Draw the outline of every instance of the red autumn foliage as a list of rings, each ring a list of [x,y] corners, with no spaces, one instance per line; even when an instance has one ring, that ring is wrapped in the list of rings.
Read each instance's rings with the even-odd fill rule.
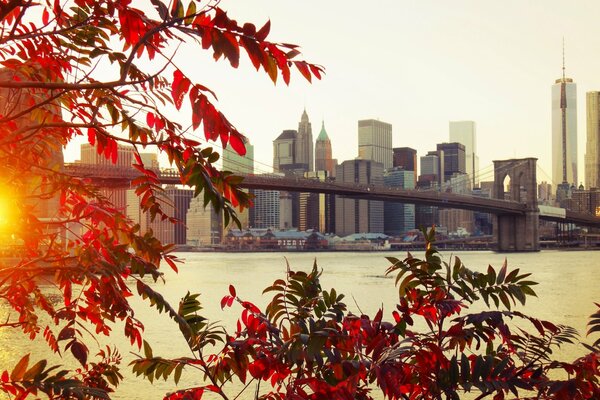
[[[0,161],[4,171],[0,179],[0,200],[12,213],[0,217],[0,243],[11,244],[0,249],[0,297],[3,307],[14,310],[0,325],[0,329],[19,328],[29,340],[44,339],[51,351],[61,355],[69,354],[82,365],[75,371],[50,365],[46,360],[30,364],[28,354],[1,375],[0,390],[17,398],[37,397],[43,394],[50,398],[106,398],[121,379],[117,366],[121,357],[112,350],[100,352],[100,363],[94,363],[86,343],[94,336],[112,335],[117,322],[122,321],[123,333],[139,349],[143,343],[143,328],[128,300],[137,293],[161,311],[178,314],[143,278],[159,279],[161,264],[177,270],[178,259],[170,253],[172,247],[157,240],[151,232],[144,232],[108,200],[91,180],[66,175],[62,168],[62,147],[78,136],[86,137],[100,156],[117,163],[121,143],[132,147],[139,176],[133,182],[143,210],[155,218],[173,220],[162,209],[157,197],[163,189],[154,170],[142,162],[139,151],[150,146],[167,155],[172,167],[180,173],[181,182],[190,186],[229,221],[237,221],[234,209],[252,206],[251,196],[238,188],[240,179],[213,166],[219,156],[208,146],[187,136],[185,126],[202,132],[206,142],[217,141],[241,154],[245,154],[244,135],[217,109],[215,93],[189,76],[176,49],[181,40],[195,41],[201,48],[237,67],[243,50],[257,70],[262,69],[275,82],[280,74],[287,84],[294,64],[306,78],[304,64],[295,64],[296,46],[268,41],[269,21],[260,30],[250,23],[240,25],[221,9],[218,1],[177,0],[166,3],[161,0],[132,2],[128,0],[22,1],[1,1],[0,7]],[[191,120],[186,122],[177,109],[191,109]],[[40,287],[40,282],[53,281],[54,291]],[[311,74],[321,74],[321,67],[310,64]]]
[[[577,341],[577,333],[571,328],[536,319],[511,309],[516,302],[524,304],[527,296],[535,294],[527,273],[520,273],[519,269],[509,271],[506,263],[497,272],[491,265],[485,273],[469,271],[457,257],[452,265],[444,262],[430,243],[424,260],[409,255],[403,260],[392,258],[387,274],[395,274],[399,293],[399,303],[392,313],[393,321],[385,321],[383,309],[373,317],[349,314],[343,301],[344,295],[321,289],[316,263],[309,273],[288,270],[287,277],[276,281],[263,292],[274,294],[264,312],[253,304],[236,297],[233,287],[223,298],[222,305],[232,306],[236,301],[242,309],[236,331],[231,334],[199,317],[198,295],[188,295],[181,300],[178,317],[190,322],[182,332],[191,346],[200,374],[223,399],[234,398],[242,394],[232,388],[232,394],[227,392],[228,383],[236,379],[247,387],[253,384],[256,399],[377,399],[376,393],[391,399],[459,399],[464,393],[472,393],[473,398],[514,399],[596,399],[600,394],[600,338],[592,345],[583,344],[590,352],[572,362],[558,362],[551,359],[552,349]],[[135,372],[152,379],[161,377],[155,372],[180,362],[147,354],[132,363]],[[167,394],[166,399],[200,398],[207,385]],[[479,301],[490,307],[490,301],[499,309],[469,313],[470,306]],[[592,315],[589,334],[600,330],[600,313]],[[415,329],[418,319],[429,328],[422,332]]]
[[[106,160],[117,161],[119,143],[133,145],[139,178],[134,181],[143,208],[157,218],[167,218],[155,196],[162,189],[154,171],[143,163],[138,150],[153,145],[166,154],[184,183],[195,187],[213,207],[235,221],[234,207],[250,207],[252,199],[237,187],[239,179],[214,167],[215,153],[184,134],[183,125],[202,130],[206,141],[218,141],[244,155],[244,135],[217,109],[215,93],[193,80],[179,64],[175,47],[181,38],[192,37],[217,60],[224,58],[236,69],[244,51],[257,71],[262,69],[275,84],[280,76],[287,85],[293,68],[308,81],[321,78],[322,68],[298,59],[297,46],[269,41],[270,21],[259,28],[249,23],[240,25],[214,2],[150,0],[142,11],[126,0],[75,0],[72,8],[52,0],[0,2],[0,99],[0,159],[4,168],[0,183],[1,193],[12,212],[0,229],[1,238],[14,244],[0,262],[0,299],[14,312],[0,325],[1,329],[19,328],[28,340],[43,339],[53,353],[70,355],[82,365],[73,371],[25,355],[0,375],[0,391],[16,398],[107,398],[122,378],[118,368],[121,358],[115,349],[102,350],[93,361],[85,342],[92,336],[110,335],[119,320],[130,343],[145,353],[132,363],[133,372],[151,379],[172,377],[177,384],[184,368],[197,368],[207,384],[167,394],[168,399],[201,398],[207,391],[229,398],[227,382],[236,379],[249,385],[264,382],[259,397],[274,399],[369,399],[376,390],[394,399],[456,399],[464,392],[478,392],[479,398],[598,399],[598,344],[586,345],[588,354],[570,363],[551,360],[549,349],[576,339],[573,330],[511,310],[512,304],[534,294],[528,274],[489,267],[487,274],[471,272],[458,260],[452,267],[444,263],[431,245],[424,258],[391,259],[388,273],[397,274],[399,301],[388,322],[382,309],[374,318],[348,313],[341,294],[321,289],[316,264],[310,273],[292,271],[265,290],[275,294],[265,311],[239,297],[232,286],[222,301],[222,307],[241,307],[241,315],[235,332],[229,333],[200,317],[198,295],[187,294],[175,309],[142,278],[160,279],[160,265],[178,268],[170,247],[128,220],[89,180],[66,175],[61,169],[61,147],[79,135],[85,137]],[[194,357],[164,358],[154,355],[128,299],[137,293],[160,312],[169,314],[185,338]],[[188,106],[193,115],[187,124],[165,111],[167,104],[177,110]],[[499,309],[467,314],[471,302],[492,303]],[[600,331],[600,311],[591,317],[589,335]],[[518,330],[509,322],[514,319],[531,325],[531,330]],[[39,282],[52,278],[56,291],[41,289]],[[413,328],[419,319],[430,329],[422,333]]]

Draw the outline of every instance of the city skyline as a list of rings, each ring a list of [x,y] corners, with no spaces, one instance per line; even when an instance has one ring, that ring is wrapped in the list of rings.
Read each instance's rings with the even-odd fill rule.
[[[341,161],[357,157],[357,120],[374,118],[391,123],[394,130],[393,147],[414,147],[422,156],[448,137],[448,121],[469,120],[477,122],[480,168],[490,166],[492,159],[538,156],[540,166],[547,176],[540,174],[540,180],[551,180],[551,85],[561,74],[563,36],[565,44],[567,74],[578,83],[578,102],[584,105],[586,92],[600,89],[600,58],[591,56],[600,46],[600,37],[594,16],[600,14],[600,4],[589,1],[574,3],[551,1],[538,4],[512,1],[492,4],[461,0],[450,4],[428,1],[418,3],[383,1],[369,7],[369,12],[377,18],[365,19],[363,8],[336,1],[321,3],[310,1],[301,3],[256,1],[251,4],[224,0],[222,4],[234,19],[262,24],[271,18],[271,39],[299,44],[305,58],[326,67],[324,79],[307,85],[296,72],[288,89],[281,81],[274,87],[267,77],[256,73],[244,56],[239,70],[233,71],[226,62],[213,62],[209,54],[196,74],[192,64],[187,69],[197,80],[213,89],[219,97],[218,105],[237,127],[249,136],[255,146],[256,160],[270,166],[272,158],[272,141],[283,129],[295,129],[300,114],[305,107],[313,123],[318,127],[324,119],[332,144],[334,157]],[[585,109],[578,107],[578,149],[579,181],[583,175]],[[67,154],[67,160],[78,156]]]

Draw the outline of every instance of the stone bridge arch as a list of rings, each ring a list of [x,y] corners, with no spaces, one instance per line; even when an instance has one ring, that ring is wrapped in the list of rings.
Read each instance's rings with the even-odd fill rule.
[[[504,182],[507,175],[511,181],[508,191],[511,200],[525,204],[525,215],[514,215],[498,214],[494,226],[494,236],[496,240],[498,251],[539,251],[539,211],[537,197],[536,158],[526,158],[522,159],[498,160],[494,161],[494,178],[493,197],[500,200],[505,198]]]

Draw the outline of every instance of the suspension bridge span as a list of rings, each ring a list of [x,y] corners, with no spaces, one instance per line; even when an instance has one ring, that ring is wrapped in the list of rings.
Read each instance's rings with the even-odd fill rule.
[[[244,178],[240,186],[249,189],[276,190],[282,191],[323,193],[362,199],[436,206],[442,208],[453,208],[490,213],[496,215],[495,234],[499,251],[539,251],[538,224],[541,219],[594,227],[600,227],[600,218],[590,214],[578,213],[567,210],[543,208],[541,212],[537,202],[536,158],[494,161],[494,189],[493,198],[486,198],[439,191],[400,189],[394,187],[325,181],[297,177],[265,175],[237,174]],[[64,165],[64,171],[67,175],[90,178],[100,185],[110,187],[129,187],[132,180],[139,176],[139,172],[131,167],[105,166],[93,164],[72,163]],[[155,170],[162,184],[181,184],[181,179],[179,171],[169,169]],[[505,200],[504,180],[506,176],[510,177],[509,200]]]

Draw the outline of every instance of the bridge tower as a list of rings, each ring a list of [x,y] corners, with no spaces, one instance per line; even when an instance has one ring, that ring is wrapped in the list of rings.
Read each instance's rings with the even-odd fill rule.
[[[494,226],[494,235],[497,245],[496,251],[504,252],[539,251],[539,211],[537,197],[536,158],[526,158],[522,159],[515,159],[494,161],[494,182],[493,197],[497,199],[508,199],[526,204],[526,210],[524,215],[514,215],[498,214]],[[505,192],[504,184],[507,176],[510,180],[509,191]]]

